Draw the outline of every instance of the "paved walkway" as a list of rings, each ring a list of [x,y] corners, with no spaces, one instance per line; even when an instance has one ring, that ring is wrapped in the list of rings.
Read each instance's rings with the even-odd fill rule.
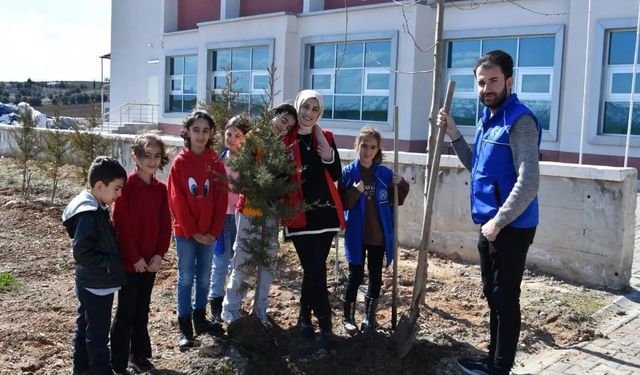
[[[526,360],[524,367],[514,369],[515,373],[546,374],[554,375],[567,374],[604,374],[615,375],[640,374],[640,193],[637,200],[634,261],[630,283],[632,291],[618,298],[611,304],[598,313],[605,323],[604,337],[563,349],[545,351],[534,357]]]

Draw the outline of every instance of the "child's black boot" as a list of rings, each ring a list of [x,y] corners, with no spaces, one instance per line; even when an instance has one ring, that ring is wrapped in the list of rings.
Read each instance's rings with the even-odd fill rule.
[[[313,338],[315,333],[311,321],[311,310],[307,305],[301,304],[298,318],[297,327],[302,337],[307,338]]]
[[[193,325],[196,335],[207,333],[213,335],[218,335],[224,333],[222,326],[220,322],[214,323],[206,319],[206,309],[199,309],[193,311]]]
[[[376,313],[378,302],[378,298],[365,297],[365,310],[364,319],[360,327],[361,331],[374,330],[378,327],[376,320]]]
[[[210,300],[209,299],[212,317],[212,322],[215,324],[222,324],[223,321],[221,317],[222,310],[222,306],[224,297],[216,297]]]
[[[184,350],[188,348],[195,347],[200,345],[198,341],[194,340],[194,336],[192,322],[192,315],[186,315],[188,316],[178,317],[179,328],[182,334],[181,338],[178,344],[180,350]]]
[[[343,312],[344,316],[342,321],[343,327],[348,334],[351,335],[358,333],[358,328],[355,322],[355,306],[356,302],[348,302],[344,301],[343,304]]]

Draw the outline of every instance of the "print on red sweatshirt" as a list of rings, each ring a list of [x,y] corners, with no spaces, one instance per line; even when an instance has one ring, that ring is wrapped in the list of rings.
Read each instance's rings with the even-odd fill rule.
[[[175,235],[191,239],[195,233],[208,234],[218,238],[223,226],[226,213],[228,188],[225,179],[226,172],[221,158],[212,150],[207,149],[200,155],[195,154],[189,148],[184,148],[175,158],[169,174],[168,184],[169,206],[173,214]]]

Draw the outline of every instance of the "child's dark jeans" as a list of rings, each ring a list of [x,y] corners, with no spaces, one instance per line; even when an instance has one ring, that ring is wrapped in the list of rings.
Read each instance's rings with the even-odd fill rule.
[[[148,325],[151,296],[156,274],[151,272],[126,272],[127,284],[118,293],[118,306],[111,330],[111,361],[114,371],[125,371],[128,363],[129,354],[136,358],[149,358],[153,355],[148,330]]]
[[[79,302],[76,330],[74,339],[73,368],[74,372],[82,372],[90,369],[92,375],[112,375],[112,370],[110,362],[110,352],[108,346],[112,304],[113,304],[114,293],[103,296],[96,295],[82,287],[76,286],[76,292]]]

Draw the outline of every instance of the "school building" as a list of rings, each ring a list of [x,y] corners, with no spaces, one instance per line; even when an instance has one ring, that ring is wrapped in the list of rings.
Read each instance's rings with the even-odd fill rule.
[[[136,106],[150,106],[152,121],[167,134],[177,134],[182,120],[198,100],[208,100],[226,84],[225,68],[230,70],[234,88],[243,104],[254,108],[264,101],[269,65],[276,65],[276,103],[293,98],[300,89],[313,88],[322,93],[326,104],[321,125],[334,131],[339,148],[352,148],[355,131],[367,123],[383,130],[387,149],[392,149],[394,105],[399,107],[400,151],[425,152],[432,90],[433,49],[436,20],[435,1],[338,0],[112,0],[111,93],[111,118],[122,118],[122,112]],[[589,9],[587,0],[479,0],[473,1],[447,1],[444,14],[444,61],[443,85],[449,78],[458,82],[452,110],[465,136],[471,141],[482,107],[477,98],[472,68],[479,55],[494,49],[506,50],[515,59],[514,90],[537,115],[543,128],[542,160],[576,162],[582,147],[583,163],[623,166],[632,78],[639,0],[593,0]],[[629,166],[640,167],[640,103],[634,104]],[[640,102],[640,73],[634,89],[635,102]],[[583,98],[586,91],[586,106],[583,112]]]

